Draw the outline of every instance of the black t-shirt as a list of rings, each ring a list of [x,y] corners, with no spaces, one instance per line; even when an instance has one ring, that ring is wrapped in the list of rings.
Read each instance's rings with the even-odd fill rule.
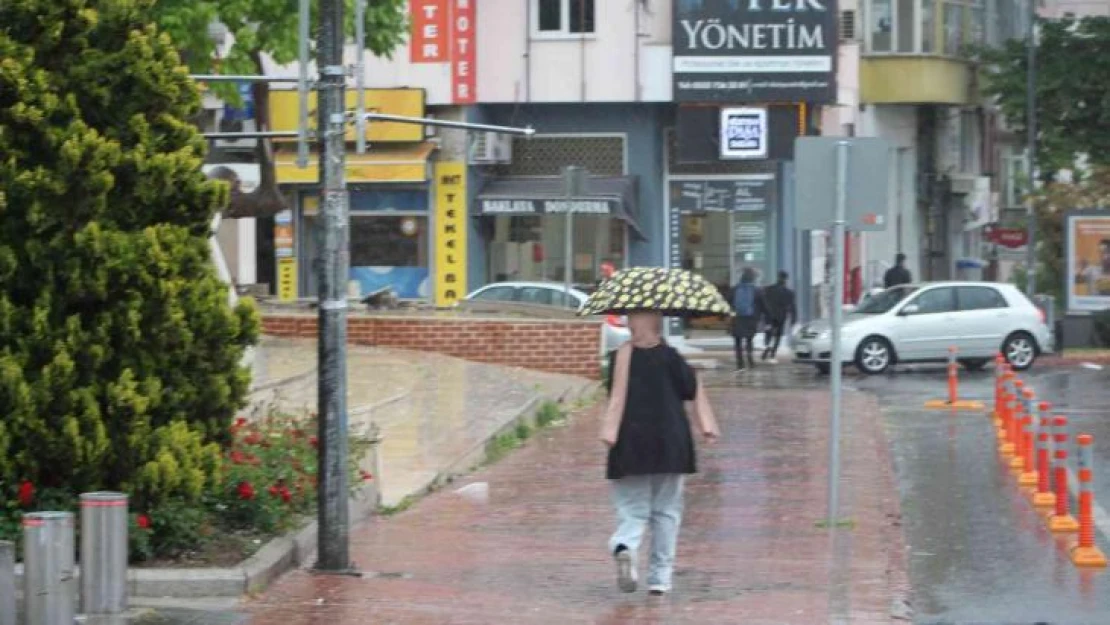
[[[900,285],[910,283],[912,279],[910,272],[902,266],[895,266],[887,270],[884,276],[884,288],[889,288]]]
[[[628,391],[621,425],[616,445],[609,449],[606,478],[619,479],[626,476],[653,474],[687,474],[696,472],[696,461],[691,427],[685,412],[684,401],[693,401],[697,390],[697,381],[694,371],[680,354],[669,345],[662,344],[649,348],[633,348],[630,361]],[[616,350],[609,355],[609,371],[614,372]],[[611,390],[612,378],[611,373],[605,385]]]

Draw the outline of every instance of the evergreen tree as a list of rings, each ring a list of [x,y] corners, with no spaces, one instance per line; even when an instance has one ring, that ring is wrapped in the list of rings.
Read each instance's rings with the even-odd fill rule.
[[[232,309],[210,259],[210,220],[228,198],[225,183],[208,181],[200,170],[206,143],[188,120],[201,106],[198,92],[170,39],[153,27],[153,0],[5,0],[0,3],[0,435],[0,492],[26,479],[38,486],[73,489],[124,488],[147,503],[169,496],[196,497],[218,458],[218,446],[249,387],[249,372],[240,365],[244,350],[257,338],[258,318],[249,303]]]

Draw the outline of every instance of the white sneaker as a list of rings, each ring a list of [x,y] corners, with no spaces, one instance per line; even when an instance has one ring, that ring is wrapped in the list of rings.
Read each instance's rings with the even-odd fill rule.
[[[772,357],[772,358],[767,359],[766,363],[767,362],[770,364],[778,364],[778,363],[777,359]]]
[[[637,573],[634,558],[632,553],[629,549],[624,549],[615,555],[614,558],[617,564],[618,582],[618,586],[620,590],[626,593],[630,593],[635,592],[637,585]]]
[[[649,586],[649,594],[656,596],[661,596],[667,594],[670,590],[669,586],[664,585],[660,584],[653,584]]]

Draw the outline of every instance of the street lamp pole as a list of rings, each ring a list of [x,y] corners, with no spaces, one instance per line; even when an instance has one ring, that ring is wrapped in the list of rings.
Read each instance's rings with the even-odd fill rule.
[[[346,352],[349,248],[348,201],[345,178],[345,135],[347,123],[345,104],[346,71],[343,64],[344,36],[344,0],[319,0],[320,26],[318,37],[318,114],[319,170],[322,197],[320,203],[323,226],[323,239],[319,258],[318,321],[318,485],[318,558],[315,569],[327,573],[343,573],[352,571],[349,555],[349,537],[350,523],[348,505],[347,375]]]
[[[1036,4],[1037,0],[1029,0],[1029,6],[1027,42],[1026,122],[1027,132],[1027,187],[1026,200],[1027,235],[1026,264],[1027,268],[1026,293],[1031,297],[1036,293],[1036,263],[1035,238],[1037,226],[1033,194],[1035,190],[1037,120],[1036,103],[1036,80],[1037,76],[1036,61],[1036,25],[1037,19]]]

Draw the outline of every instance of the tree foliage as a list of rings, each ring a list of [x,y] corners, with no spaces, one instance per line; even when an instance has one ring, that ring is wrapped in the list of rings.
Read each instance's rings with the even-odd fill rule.
[[[231,75],[264,75],[264,55],[281,65],[296,62],[298,50],[298,0],[159,0],[156,7],[158,24],[173,37],[193,73],[221,73]],[[367,0],[365,23],[366,47],[373,55],[389,57],[407,35],[407,0]],[[250,196],[234,197],[228,214],[268,215],[284,208],[284,201],[278,191],[274,172],[272,147],[267,139],[258,143],[257,158],[262,173],[259,188]],[[270,130],[267,83],[256,83],[252,90],[257,124],[260,131]],[[234,39],[234,44],[222,57],[209,28],[216,23],[222,24]],[[351,36],[355,31],[355,0],[345,0],[346,33]],[[235,103],[239,95],[232,89],[215,87],[221,96]],[[312,31],[316,33],[318,1],[310,2]]]
[[[1050,180],[1056,171],[1072,168],[1078,154],[1086,154],[1092,163],[1110,165],[1110,17],[1087,17],[1079,19],[1043,20],[1039,22],[1035,85],[1038,134],[1037,163],[1042,179]],[[1002,47],[979,51],[978,59],[982,64],[985,94],[996,98],[1007,123],[1024,134],[1026,127],[1027,60],[1025,40],[1011,40]]]
[[[208,241],[211,218],[227,200],[226,185],[207,180],[201,169],[206,142],[187,120],[199,109],[199,94],[170,39],[152,26],[152,0],[6,0],[0,3],[0,415],[0,492],[25,479],[45,487],[74,489],[127,488],[147,502],[170,496],[197,496],[219,454],[213,442],[224,436],[249,387],[249,373],[239,365],[245,349],[256,338],[258,321],[250,304],[229,308],[226,287],[215,274]]]
[[[1037,218],[1037,233],[1038,241],[1037,252],[1039,264],[1036,284],[1038,292],[1056,294],[1059,302],[1063,302],[1063,287],[1067,270],[1067,260],[1065,256],[1066,234],[1064,230],[1064,217],[1067,211],[1085,209],[1097,209],[1110,210],[1110,167],[1096,166],[1079,179],[1067,181],[1051,181],[1039,188],[1034,196],[1034,202]]]

